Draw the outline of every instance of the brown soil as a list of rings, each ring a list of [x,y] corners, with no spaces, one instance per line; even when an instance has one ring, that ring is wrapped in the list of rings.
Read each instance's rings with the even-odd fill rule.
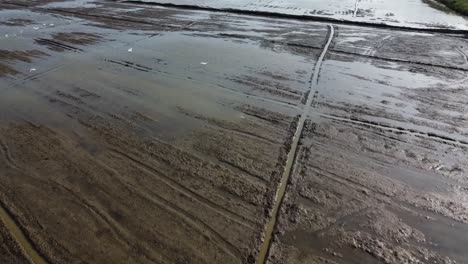
[[[28,257],[24,253],[24,252],[11,235],[9,231],[6,227],[2,221],[0,221],[0,263],[23,264],[28,264],[32,263]]]
[[[5,157],[3,170],[9,177],[2,179],[3,199],[34,242],[37,249],[53,263],[81,261],[96,263],[111,261],[115,263],[149,263],[158,262],[185,263],[194,261],[198,263],[212,263],[217,260],[226,263],[239,263],[255,253],[266,215],[264,211],[272,197],[268,189],[274,190],[275,175],[280,173],[281,167],[273,162],[286,151],[280,143],[283,137],[289,137],[287,121],[269,112],[269,117],[277,119],[280,123],[259,119],[254,116],[246,118],[243,125],[232,124],[194,114],[198,119],[209,120],[210,127],[194,133],[175,146],[153,138],[144,138],[132,133],[131,123],[91,116],[61,103],[62,109],[88,129],[90,134],[86,142],[77,142],[74,136],[59,133],[46,127],[29,124],[3,123],[1,127]],[[263,139],[256,136],[257,131],[278,131]],[[252,107],[246,107],[252,114],[261,115],[264,110],[255,112]],[[81,237],[77,241],[70,237]]]
[[[69,51],[74,51],[78,52],[83,50],[74,46],[84,46],[94,44],[100,42],[102,37],[96,34],[91,33],[77,32],[73,32],[71,33],[57,33],[53,34],[51,39],[40,38],[35,40],[36,44],[47,46],[51,50],[61,52],[68,50]]]

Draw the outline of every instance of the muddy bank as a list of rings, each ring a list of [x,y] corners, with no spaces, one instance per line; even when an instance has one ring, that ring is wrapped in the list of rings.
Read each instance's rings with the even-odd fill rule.
[[[264,211],[271,198],[267,194],[281,168],[281,153],[285,147],[245,134],[246,125],[238,132],[231,130],[229,124],[221,129],[216,126],[195,132],[175,145],[160,140],[131,133],[133,124],[120,119],[112,120],[92,116],[63,102],[53,101],[64,111],[89,131],[85,142],[80,142],[81,137],[63,134],[40,125],[3,123],[1,133],[10,158],[5,160],[2,170],[7,177],[2,180],[3,200],[16,216],[19,223],[24,226],[40,252],[49,257],[51,263],[60,263],[80,260],[91,262],[111,261],[118,263],[187,262],[195,259],[197,263],[210,263],[215,260],[225,263],[237,263],[248,258],[253,249],[266,216]],[[259,126],[264,121],[258,120],[252,128]],[[270,130],[275,126],[270,123]]]
[[[443,172],[429,163],[436,161],[439,157],[425,147],[429,144],[427,140],[418,139],[361,126],[349,127],[344,123],[317,119],[309,123],[310,133],[303,138],[303,146],[298,159],[299,163],[287,192],[287,197],[282,208],[282,216],[271,252],[269,263],[370,263],[464,263],[466,258],[461,245],[465,244],[467,212],[464,203],[458,199],[464,196],[465,180],[461,180],[466,169],[462,162],[466,157],[466,149],[431,142],[430,145],[446,153],[447,159],[454,162],[454,167]],[[456,237],[453,232],[465,234]],[[465,153],[462,157],[453,153]]]
[[[406,63],[415,68],[411,71],[418,71],[418,69],[426,69],[430,67],[436,67],[430,71],[442,70],[447,69],[448,71],[457,70],[462,70],[466,71],[468,66],[467,61],[468,47],[466,43],[466,39],[451,35],[447,35],[434,33],[396,32],[385,30],[360,28],[345,26],[339,26],[337,29],[337,34],[334,45],[330,51],[344,55],[349,55],[358,56],[357,61],[376,59],[376,63],[386,63],[390,66]],[[430,37],[433,41],[427,42]]]
[[[91,45],[96,43],[100,41],[102,37],[96,34],[83,32],[74,32],[66,33],[62,32],[60,33],[56,33],[52,35],[52,39],[47,39],[41,38],[35,39],[36,44],[47,46],[51,50],[61,52],[68,50],[77,52],[81,52],[84,50],[78,48],[71,45],[82,46]]]

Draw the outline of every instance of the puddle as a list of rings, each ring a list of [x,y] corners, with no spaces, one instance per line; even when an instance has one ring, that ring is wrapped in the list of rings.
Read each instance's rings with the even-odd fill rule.
[[[413,188],[419,192],[436,192],[446,194],[452,189],[448,184],[447,179],[443,175],[439,175],[430,171],[420,171],[412,170],[400,167],[391,167],[386,169],[385,175],[391,178],[402,182],[408,185]]]
[[[414,208],[411,210],[416,210],[417,214],[411,212],[400,210],[393,210],[403,221],[424,233],[426,238],[429,243],[428,247],[435,251],[449,256],[460,263],[467,263],[468,259],[466,255],[466,246],[468,243],[468,227],[466,224],[460,223],[446,217],[429,212],[420,210]]]
[[[317,108],[331,110],[341,116],[364,119],[377,125],[387,126],[391,128],[417,134],[438,138],[456,143],[467,141],[461,131],[453,131],[454,121],[461,113],[459,109],[463,106],[457,95],[465,96],[459,92],[463,90],[458,81],[466,78],[463,72],[432,67],[415,67],[402,63],[373,60],[366,62],[358,60],[353,56],[333,55],[332,59],[326,61],[322,73],[319,92],[320,100]],[[449,101],[450,105],[438,103]]]

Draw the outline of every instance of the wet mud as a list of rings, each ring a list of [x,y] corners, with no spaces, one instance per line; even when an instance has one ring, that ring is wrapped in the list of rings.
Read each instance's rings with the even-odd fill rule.
[[[287,19],[272,16],[213,11],[206,9],[174,8],[109,1],[11,1],[0,6],[0,200],[6,214],[0,214],[0,263],[402,263],[463,263],[467,262],[468,210],[466,205],[468,142],[466,113],[467,41],[458,35],[433,32],[403,31]],[[358,17],[367,15],[354,3],[342,14]],[[329,12],[315,11],[327,17]]]
[[[264,47],[258,44],[269,40],[267,31],[258,26],[259,38],[238,43],[236,39],[224,38],[214,42],[181,27],[182,32],[162,31],[157,26],[151,32],[131,29],[123,32],[81,17],[60,29],[50,28],[32,29],[31,35],[22,35],[33,40],[21,48],[34,47],[49,55],[34,63],[40,73],[33,79],[22,79],[2,91],[1,122],[2,156],[1,200],[38,254],[43,255],[48,263],[216,263],[240,263],[255,259],[261,242],[263,227],[267,221],[291,137],[295,130],[296,110],[312,70],[309,63],[317,56],[309,48],[279,51],[280,43]],[[259,82],[241,86],[230,78],[234,73]],[[188,43],[199,52],[180,54],[180,43]],[[267,57],[269,64],[259,59],[252,61],[239,59],[240,50],[248,57]],[[234,63],[222,70],[221,54]],[[298,96],[289,100],[280,93],[281,89]],[[44,31],[40,38],[36,37],[35,31]],[[185,20],[176,22],[184,26]]]
[[[455,236],[452,231],[463,233],[468,218],[466,204],[466,135],[462,116],[464,112],[453,95],[463,100],[466,75],[464,57],[448,44],[446,54],[454,53],[438,61],[438,66],[414,65],[419,61],[429,61],[437,52],[418,53],[408,62],[389,61],[375,54],[380,52],[384,57],[393,53],[385,46],[393,44],[383,42],[376,51],[365,50],[367,57],[346,53],[334,53],[332,49],[361,47],[343,43],[348,38],[339,27],[337,37],[321,73],[318,94],[305,127],[292,176],[284,200],[269,256],[268,263],[463,263],[468,260],[461,246],[467,242],[465,236]],[[460,70],[451,69],[445,66],[459,64]],[[351,42],[366,43],[354,39],[349,35]],[[419,41],[423,36],[411,40]],[[437,44],[444,45],[443,39]]]
[[[8,229],[3,222],[0,222],[0,239],[1,243],[0,252],[0,260],[2,263],[23,264],[28,264],[32,263],[28,256],[24,252],[20,246],[12,236],[9,229]]]

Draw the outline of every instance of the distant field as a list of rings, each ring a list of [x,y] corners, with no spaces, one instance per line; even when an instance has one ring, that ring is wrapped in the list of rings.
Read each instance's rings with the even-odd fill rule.
[[[468,15],[468,0],[437,0],[440,2],[444,4],[455,11],[465,15]]]

